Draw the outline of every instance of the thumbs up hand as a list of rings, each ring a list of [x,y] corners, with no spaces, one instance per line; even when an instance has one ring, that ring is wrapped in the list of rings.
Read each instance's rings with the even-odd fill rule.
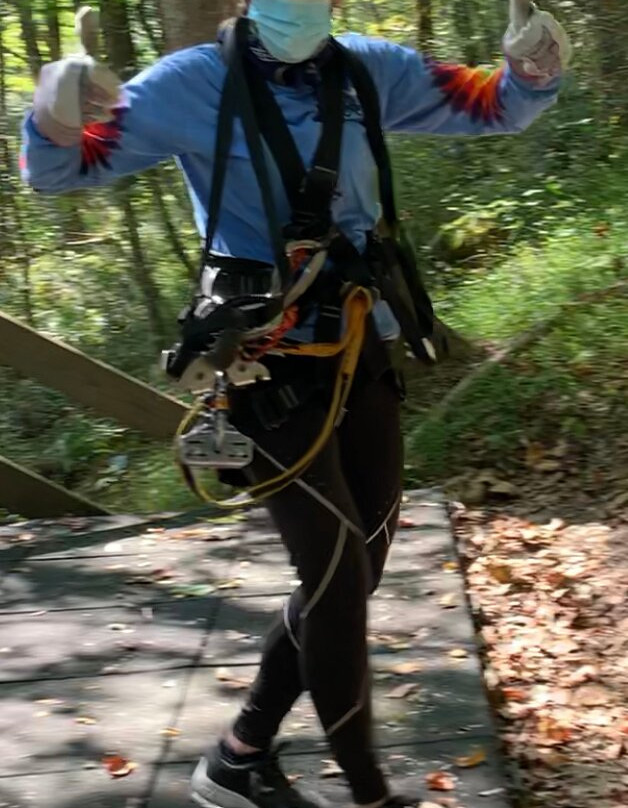
[[[84,7],[76,14],[76,29],[82,44],[82,50],[77,54],[47,65],[42,68],[35,93],[33,106],[35,122],[41,134],[60,146],[72,146],[80,142],[83,127],[88,123],[111,121],[113,108],[119,99],[120,81],[114,73],[95,59],[98,47],[98,14],[89,7]]]
[[[560,75],[568,65],[572,54],[572,47],[567,34],[564,29],[550,13],[538,10],[535,3],[530,0],[510,0],[510,23],[503,40],[504,52],[509,59],[513,69],[521,76],[546,82]]]

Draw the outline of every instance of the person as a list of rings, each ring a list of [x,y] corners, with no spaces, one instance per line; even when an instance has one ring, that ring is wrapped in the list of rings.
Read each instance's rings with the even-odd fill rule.
[[[398,518],[402,487],[402,443],[399,382],[386,347],[399,339],[399,325],[384,301],[379,301],[370,318],[364,352],[342,417],[324,447],[295,483],[269,498],[268,507],[301,581],[266,639],[258,675],[234,725],[199,762],[192,779],[192,796],[200,805],[227,808],[253,808],[269,804],[303,808],[321,803],[318,797],[300,792],[284,778],[272,746],[282,721],[303,691],[308,690],[334,755],[345,774],[355,803],[370,808],[401,803],[392,793],[374,751],[366,632],[368,595],[378,587]],[[198,46],[168,55],[121,87],[107,69],[85,57],[65,59],[44,67],[23,130],[22,172],[26,181],[43,194],[104,185],[175,156],[184,175],[200,233],[205,234],[221,93],[227,70],[221,43]],[[377,89],[384,131],[436,135],[486,135],[521,132],[555,101],[570,52],[568,37],[553,17],[525,0],[511,0],[509,25],[503,41],[506,61],[495,70],[440,63],[408,47],[354,34],[340,36],[338,41],[364,64]],[[246,64],[268,83],[305,165],[311,165],[320,127],[319,79],[331,49],[332,3],[327,0],[251,0],[243,12],[250,22]],[[309,448],[326,416],[336,364],[327,358],[267,356],[263,360],[271,370],[272,380],[232,392],[232,419],[255,441],[256,453],[248,478],[263,480],[294,463]],[[235,129],[230,147],[219,221],[215,221],[215,253],[273,264],[265,207],[242,129]],[[374,164],[359,102],[346,86],[339,176],[331,208],[333,223],[362,254],[379,215]],[[278,172],[271,170],[272,193],[282,224],[291,221],[292,209]],[[314,340],[312,322],[294,326],[294,341]]]

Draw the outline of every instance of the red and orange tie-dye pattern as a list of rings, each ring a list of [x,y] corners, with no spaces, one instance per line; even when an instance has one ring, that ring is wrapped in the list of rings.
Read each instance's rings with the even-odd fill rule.
[[[456,111],[465,112],[474,120],[480,119],[487,123],[501,120],[502,114],[502,105],[499,93],[500,84],[505,70],[504,66],[492,70],[478,67],[474,68],[463,65],[442,63],[430,59],[428,66],[436,85],[444,95],[447,101]]]

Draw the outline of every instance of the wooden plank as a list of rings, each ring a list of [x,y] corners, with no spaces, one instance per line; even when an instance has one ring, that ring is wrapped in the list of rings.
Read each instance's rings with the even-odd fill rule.
[[[8,365],[23,374],[59,391],[72,400],[120,423],[155,438],[171,439],[187,408],[184,403],[155,389],[104,363],[94,359],[58,340],[44,336],[28,326],[5,314],[0,313],[0,364]]]
[[[111,513],[102,507],[20,466],[0,455],[0,506],[12,513],[32,518],[55,517],[69,515],[105,515]]]

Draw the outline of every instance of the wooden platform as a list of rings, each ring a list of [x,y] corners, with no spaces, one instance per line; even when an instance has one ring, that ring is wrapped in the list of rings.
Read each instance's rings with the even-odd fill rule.
[[[108,517],[25,524],[0,529],[0,565],[4,573],[0,586],[0,804],[5,808],[174,808],[188,805],[187,783],[196,758],[234,716],[254,671],[264,634],[296,577],[262,510],[250,512],[245,521],[209,521],[196,514],[144,524],[133,518]],[[485,697],[472,627],[459,574],[444,502],[437,492],[415,492],[403,509],[404,525],[395,540],[383,585],[372,601],[370,626],[377,746],[398,790],[433,803],[445,795],[464,808],[505,808],[507,801],[491,715]],[[283,757],[285,769],[339,805],[351,804],[343,779],[320,776],[329,755],[309,698],[304,698],[285,722],[282,736],[291,742]],[[120,754],[138,765],[128,777],[113,780],[99,762],[106,753]],[[429,791],[424,777],[435,770],[451,773],[457,786],[449,793]],[[486,762],[466,769],[457,763],[482,749]]]

